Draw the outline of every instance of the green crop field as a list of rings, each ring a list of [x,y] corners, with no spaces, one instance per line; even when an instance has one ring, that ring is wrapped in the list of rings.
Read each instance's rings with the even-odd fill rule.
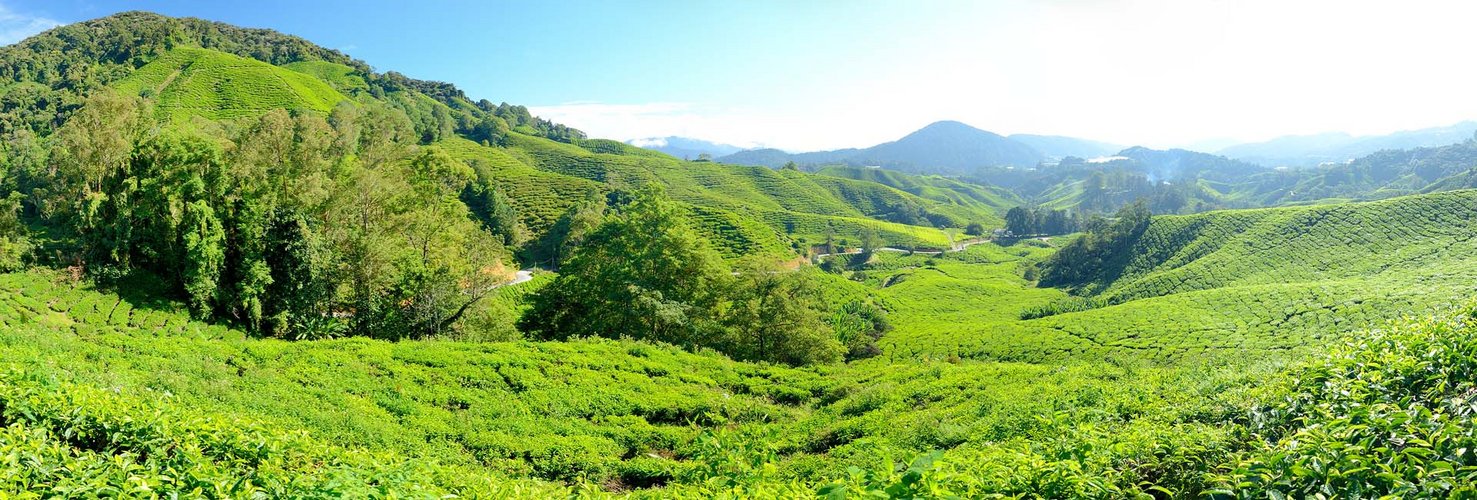
[[[0,417],[0,498],[1215,498],[1471,498],[1477,494],[1477,357],[1477,190],[1469,190],[1472,144],[1377,153],[1342,166],[1280,172],[1197,152],[1130,149],[1140,158],[978,169],[1009,189],[978,180],[837,165],[779,169],[682,160],[536,118],[525,107],[473,99],[451,84],[411,79],[281,33],[131,12],[62,26],[0,50]],[[1036,209],[1071,209],[1073,235],[960,239],[964,228],[989,230],[1056,213]],[[1166,161],[1197,172],[1183,183],[1147,181]]]
[[[326,114],[336,103],[347,98],[323,80],[251,59],[206,49],[180,48],[159,57],[115,85],[120,92],[135,95],[147,95],[157,99],[156,112],[173,119],[201,116],[217,119],[259,115],[271,109],[308,110]]]

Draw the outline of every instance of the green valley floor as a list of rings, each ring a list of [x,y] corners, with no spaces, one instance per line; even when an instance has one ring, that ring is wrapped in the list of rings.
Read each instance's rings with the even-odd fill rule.
[[[1320,492],[1446,496],[1472,493],[1474,404],[1471,313],[1454,306],[1471,297],[1477,273],[1472,190],[1364,203],[1158,217],[1106,280],[1089,285],[1090,301],[1025,279],[1065,238],[982,244],[942,256],[880,252],[863,262],[853,255],[838,276],[863,286],[889,311],[894,330],[880,340],[881,354],[851,363],[802,369],[731,361],[721,356],[629,341],[500,342],[254,339],[232,329],[192,321],[180,305],[126,289],[105,290],[49,270],[0,275],[0,490],[62,496],[398,496],[547,497],[551,496],[728,497],[860,496],[1221,497],[1304,496]],[[537,279],[498,291],[508,311],[518,311]]]

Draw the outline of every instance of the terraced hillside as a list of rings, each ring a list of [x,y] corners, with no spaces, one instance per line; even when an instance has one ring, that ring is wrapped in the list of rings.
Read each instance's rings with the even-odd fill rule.
[[[1276,284],[1354,280],[1372,282],[1403,281],[1437,288],[1472,277],[1477,259],[1477,191],[1465,190],[1364,203],[1217,212],[1188,216],[1158,217],[1118,266],[1111,267],[1094,287],[1112,302],[1204,290]]]
[[[220,119],[258,116],[273,109],[301,110],[327,114],[335,104],[348,98],[321,79],[256,60],[207,49],[195,48],[178,48],[165,53],[113,85],[124,94],[149,96],[154,98],[156,113],[174,120],[182,120],[192,116]]]
[[[1425,314],[1461,303],[1477,289],[1477,248],[1471,240],[1477,220],[1477,191],[1458,191],[1364,203],[1214,212],[1196,215],[1155,217],[1141,238],[1122,255],[1106,256],[1108,270],[1073,296],[1058,288],[1034,288],[1021,274],[1052,251],[1023,243],[1008,248],[979,244],[965,252],[941,257],[882,255],[864,268],[867,282],[879,287],[877,294],[922,312],[897,319],[897,330],[882,343],[885,351],[906,359],[958,357],[1041,362],[1123,355],[1162,360],[1213,359],[1232,356],[1281,356],[1282,352],[1320,345],[1327,339],[1404,315]]]
[[[892,244],[911,246],[945,247],[949,242],[948,236],[936,227],[961,228],[971,222],[998,223],[1005,208],[960,200],[924,198],[883,184],[760,167],[745,167],[704,162],[685,162],[654,152],[607,141],[583,141],[578,144],[565,144],[522,135],[511,142],[508,154],[534,169],[601,183],[615,189],[650,182],[664,182],[673,198],[710,211],[726,211],[763,222],[786,238],[803,237],[814,243],[823,240],[828,229],[842,237],[854,238],[868,226]]]
[[[1245,356],[1179,356],[1173,364],[1158,351],[1082,344],[1063,351],[1075,339],[1012,318],[1025,308],[1065,298],[1059,290],[1033,288],[1018,275],[1023,265],[1053,251],[1045,244],[981,245],[941,257],[880,252],[857,279],[879,291],[896,326],[879,357],[842,366],[798,369],[749,364],[647,344],[605,341],[481,343],[358,339],[292,342],[252,339],[228,329],[190,321],[176,304],[117,297],[49,271],[0,275],[0,365],[11,374],[0,378],[1,448],[31,457],[25,473],[3,476],[5,486],[59,494],[150,486],[159,493],[204,488],[224,494],[357,494],[366,483],[381,491],[538,498],[580,491],[589,496],[805,496],[833,489],[861,492],[911,484],[968,496],[985,492],[1111,498],[1157,489],[1185,495],[1227,488],[1250,494],[1284,486],[1238,483],[1256,467],[1279,466],[1245,438],[1245,417],[1257,406],[1281,404],[1283,392],[1258,393],[1254,387],[1283,376],[1275,364],[1248,364]],[[1143,324],[1167,338],[1190,316],[1165,309],[1171,316]],[[982,335],[979,352],[939,341]],[[1126,319],[1143,300],[1105,308]],[[1202,345],[1225,340],[1223,335],[1198,338]],[[68,441],[67,435],[108,437]],[[135,457],[133,466],[109,458]],[[508,301],[527,294],[513,287]]]

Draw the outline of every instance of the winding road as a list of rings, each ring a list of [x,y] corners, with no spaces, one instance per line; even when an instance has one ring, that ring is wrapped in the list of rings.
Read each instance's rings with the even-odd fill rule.
[[[961,251],[973,245],[992,241],[988,238],[979,238],[952,244],[951,248],[947,251],[954,252]],[[944,253],[943,251],[927,251],[913,250],[891,247],[879,247],[874,251],[881,251],[905,253],[910,252],[915,254],[930,255],[938,255]],[[812,257],[815,259],[820,259],[835,255],[856,255],[863,252],[859,249],[842,252],[817,254]]]

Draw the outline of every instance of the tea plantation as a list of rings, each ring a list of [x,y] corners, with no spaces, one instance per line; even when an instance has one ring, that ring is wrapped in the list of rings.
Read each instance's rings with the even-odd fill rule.
[[[1424,274],[1343,273],[1331,280],[1226,286],[1152,296],[1022,321],[1021,311],[1069,299],[1066,291],[1032,287],[1021,272],[1061,243],[1030,240],[1007,246],[984,244],[941,256],[880,252],[848,273],[885,303],[894,326],[877,357],[840,366],[799,369],[731,362],[719,356],[633,342],[579,341],[568,343],[338,340],[295,342],[259,339],[191,320],[167,302],[136,303],[55,273],[38,271],[0,276],[5,430],[3,442],[12,457],[5,480],[10,487],[55,492],[199,492],[347,495],[368,484],[383,491],[538,497],[551,494],[794,495],[911,489],[927,496],[1004,494],[1115,497],[1139,493],[1240,495],[1362,480],[1361,491],[1455,491],[1410,472],[1415,462],[1391,462],[1382,473],[1330,475],[1328,459],[1286,447],[1296,439],[1342,439],[1310,424],[1347,418],[1310,405],[1342,393],[1308,389],[1299,372],[1360,380],[1339,366],[1360,361],[1363,370],[1402,370],[1411,362],[1462,381],[1461,344],[1468,317],[1404,323],[1371,338],[1363,334],[1391,319],[1465,297],[1472,282]],[[1457,192],[1342,207],[1272,209],[1246,224],[1238,211],[1201,215],[1243,223],[1236,235],[1266,234],[1265,221],[1299,220],[1313,210],[1382,220],[1427,205],[1470,201],[1475,193]],[[1461,421],[1413,429],[1436,454],[1406,455],[1408,460],[1456,460],[1449,473],[1461,478]],[[1431,393],[1464,394],[1454,386],[1417,389],[1391,404],[1433,404],[1431,418],[1461,418]],[[1328,361],[1292,362],[1303,349],[1341,344],[1351,345]],[[1429,230],[1429,248],[1455,248],[1468,235]],[[1185,218],[1163,217],[1145,235],[1184,234]],[[1429,348],[1382,347],[1412,336],[1444,342]],[[1459,253],[1427,252],[1447,269],[1465,269]],[[1364,244],[1351,238],[1346,245],[1324,244],[1327,253],[1364,251]],[[1250,269],[1222,266],[1223,276],[1257,276]],[[1316,234],[1335,219],[1322,216],[1308,232]],[[1339,467],[1370,467],[1344,454]],[[526,293],[507,288],[510,309]],[[1289,296],[1308,305],[1288,314]],[[253,470],[249,482],[225,481]],[[1263,420],[1261,407],[1282,409]]]
[[[1039,186],[1040,197],[960,179],[833,165],[807,172],[684,160],[585,134],[510,104],[471,99],[451,84],[410,79],[283,33],[133,12],[55,28],[0,52],[0,427],[0,498],[1370,498],[1477,498],[1477,324],[1477,190],[1455,190],[1381,199],[1152,216],[1135,204],[1115,217],[1072,216],[1081,234],[961,242],[959,232],[991,234],[1016,207],[1061,208],[1117,203],[1116,181],[1202,208],[1280,198],[1282,174],[1171,187],[1128,176],[1091,185],[1070,175]],[[1443,177],[1467,156],[1440,157]],[[1055,174],[1005,168],[1002,178]]]

